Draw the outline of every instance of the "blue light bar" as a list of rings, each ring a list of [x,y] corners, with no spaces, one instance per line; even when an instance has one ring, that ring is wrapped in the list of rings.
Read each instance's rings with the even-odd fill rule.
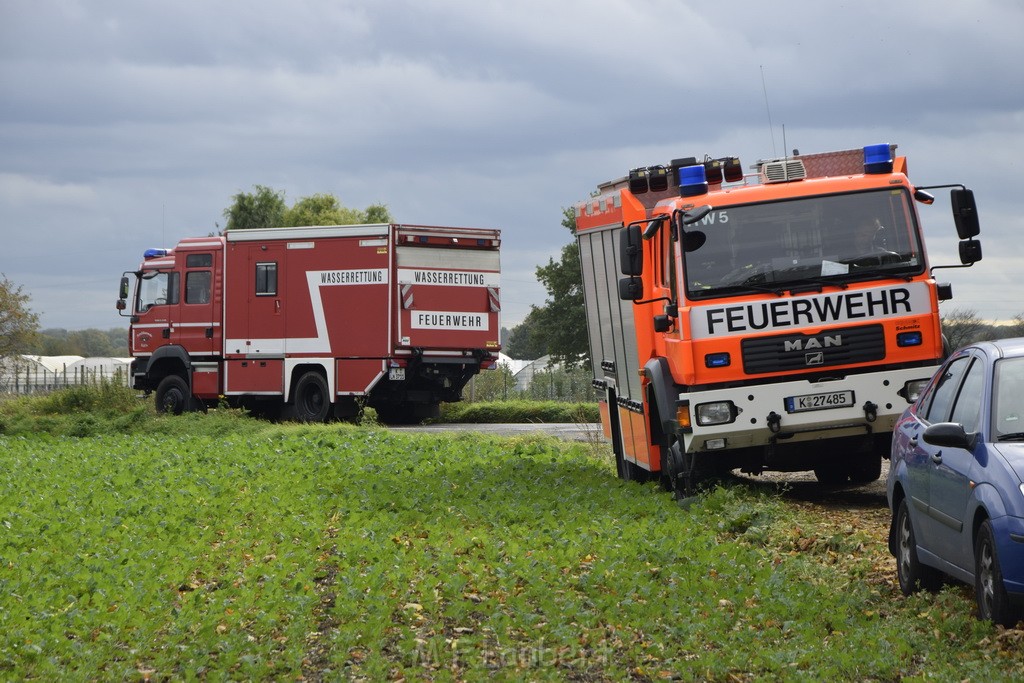
[[[708,190],[708,185],[704,164],[696,165],[681,167],[679,171],[680,187],[680,196],[687,197],[707,194]]]
[[[923,337],[921,331],[915,331],[911,332],[905,332],[897,334],[897,346],[900,347],[916,346],[921,345],[923,341]]]
[[[163,257],[168,254],[168,249],[164,248],[150,248],[145,251],[143,256],[144,260]]]
[[[891,173],[893,169],[893,161],[891,153],[891,148],[889,144],[876,144],[864,146],[864,171],[868,174],[878,174]]]
[[[728,367],[731,363],[729,352],[722,352],[720,353],[707,354],[705,357],[705,366],[709,368]]]

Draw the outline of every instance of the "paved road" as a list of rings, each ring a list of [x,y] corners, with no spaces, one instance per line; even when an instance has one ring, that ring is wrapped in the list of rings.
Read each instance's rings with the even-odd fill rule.
[[[541,433],[567,440],[588,442],[602,438],[601,424],[551,423],[528,423],[506,424],[486,423],[488,424],[439,424],[408,426],[397,426],[391,428],[398,431],[433,432],[439,433],[457,431],[468,431],[505,436],[521,435],[535,433]]]

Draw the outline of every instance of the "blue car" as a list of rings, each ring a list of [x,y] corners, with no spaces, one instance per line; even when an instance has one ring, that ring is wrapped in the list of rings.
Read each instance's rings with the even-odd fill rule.
[[[906,596],[921,588],[937,591],[946,575],[975,586],[979,618],[1012,627],[1024,617],[1024,372],[1024,337],[969,345],[951,355],[916,400],[903,414],[894,428],[887,496],[892,515],[888,547],[896,558],[899,586]]]

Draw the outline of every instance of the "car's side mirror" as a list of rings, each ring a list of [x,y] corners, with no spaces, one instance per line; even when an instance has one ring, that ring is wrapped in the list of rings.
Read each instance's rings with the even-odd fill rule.
[[[960,423],[945,422],[932,424],[923,431],[923,440],[927,443],[934,446],[965,449],[970,451],[974,449],[978,434],[968,434]]]

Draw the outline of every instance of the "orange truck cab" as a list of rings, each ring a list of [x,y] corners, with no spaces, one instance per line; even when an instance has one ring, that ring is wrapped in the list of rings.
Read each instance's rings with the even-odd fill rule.
[[[737,157],[674,160],[670,165],[633,169],[628,176],[599,186],[596,195],[575,207],[595,388],[599,391],[605,435],[612,441],[621,478],[636,480],[658,477],[666,488],[685,495],[706,478],[740,467],[745,472],[813,470],[822,483],[867,482],[879,478],[882,458],[888,456],[893,425],[947,354],[940,328],[939,301],[951,298],[951,287],[934,281],[915,204],[934,201],[926,189],[948,187],[960,245],[961,268],[982,259],[974,194],[960,184],[917,188],[908,179],[906,158],[894,155],[895,145],[882,144],[857,149],[758,162],[755,175],[745,175]]]

